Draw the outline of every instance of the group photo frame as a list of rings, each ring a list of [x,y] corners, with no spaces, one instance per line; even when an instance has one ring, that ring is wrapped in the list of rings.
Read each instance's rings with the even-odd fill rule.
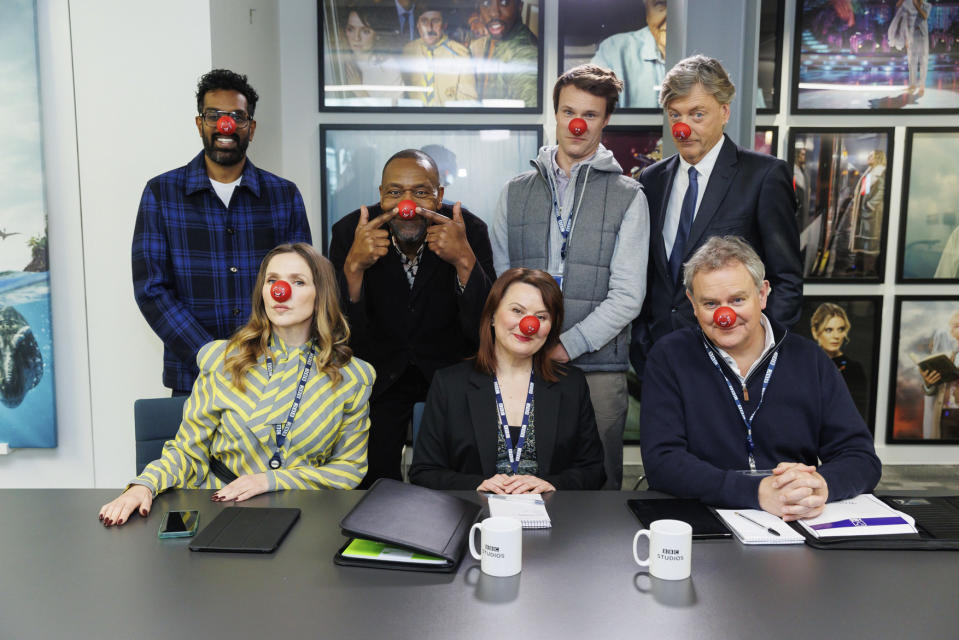
[[[959,296],[896,296],[893,341],[893,362],[890,368],[888,421],[886,441],[891,444],[959,444],[959,353]]]
[[[956,171],[956,158],[959,153],[959,128],[907,128],[906,133],[904,175],[900,215],[897,283],[959,283],[959,188],[959,175]]]
[[[848,1],[796,0],[795,29],[793,41],[792,112],[799,114],[888,114],[910,112],[937,113],[959,113],[959,49],[954,45],[959,33],[959,6],[953,3],[923,1],[867,0]]]
[[[667,33],[667,0],[559,0],[559,61],[557,76],[580,64],[591,63],[612,69],[625,85],[616,111],[640,113],[654,113],[662,110],[658,102],[659,89],[666,71],[665,56]],[[756,104],[756,113],[778,113],[783,41],[784,0],[762,0],[761,5]]]
[[[536,113],[542,109],[542,95],[544,2],[538,0],[318,0],[319,107],[321,111],[407,111]]]
[[[881,282],[884,274],[894,136],[893,128],[790,128],[787,154],[793,173],[804,280],[808,282]]]

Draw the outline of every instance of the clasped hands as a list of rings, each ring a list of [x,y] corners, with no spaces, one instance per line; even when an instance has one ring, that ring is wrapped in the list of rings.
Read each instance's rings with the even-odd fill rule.
[[[138,511],[142,517],[147,517],[152,507],[153,498],[152,491],[144,485],[132,485],[121,495],[101,508],[98,515],[100,521],[106,526],[123,525],[134,511]],[[265,473],[241,475],[235,480],[215,492],[211,497],[211,501],[243,501],[268,491],[269,485]]]
[[[497,474],[485,480],[477,487],[476,491],[485,491],[497,494],[522,494],[526,493],[537,494],[556,490],[552,484],[535,476],[529,475],[517,475]]]
[[[773,475],[765,478],[760,482],[758,494],[760,507],[765,511],[782,518],[785,521],[813,518],[821,514],[828,499],[828,487],[825,479],[816,471],[816,467],[800,463],[782,462],[773,471]]]

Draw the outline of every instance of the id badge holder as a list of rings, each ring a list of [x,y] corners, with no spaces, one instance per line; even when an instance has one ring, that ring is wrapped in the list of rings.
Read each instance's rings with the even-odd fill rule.
[[[563,286],[563,281],[564,277],[561,275],[551,274],[551,275],[556,282],[562,292]]]
[[[743,470],[736,470],[736,472],[747,477],[765,477],[773,475],[773,469],[758,469],[754,470],[750,469],[745,469]]]

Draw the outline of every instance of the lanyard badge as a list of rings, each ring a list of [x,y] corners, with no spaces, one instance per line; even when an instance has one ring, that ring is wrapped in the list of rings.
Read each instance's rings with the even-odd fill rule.
[[[282,466],[282,459],[280,451],[284,444],[294,421],[312,368],[315,356],[314,346],[311,344],[310,350],[307,356],[305,365],[296,390],[295,397],[284,423],[273,424],[276,438],[276,449],[269,462],[270,468],[275,470]],[[273,371],[273,362],[271,357],[267,356],[266,362],[268,377],[272,379]]]
[[[503,431],[505,446],[513,475],[518,472],[518,467],[526,437],[533,400],[534,384],[532,370],[530,376],[527,395],[520,433],[514,450],[500,386],[494,375],[494,389],[501,427]]]

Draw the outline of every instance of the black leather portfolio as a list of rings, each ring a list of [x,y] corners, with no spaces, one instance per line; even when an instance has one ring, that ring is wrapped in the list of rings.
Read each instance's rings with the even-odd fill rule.
[[[693,530],[693,539],[731,538],[732,534],[717,515],[696,499],[678,498],[664,498],[658,499],[627,499],[627,505],[645,528],[649,528],[652,522],[661,519],[672,519],[679,520],[689,523]]]
[[[191,551],[235,552],[256,553],[272,553],[279,545],[300,515],[300,509],[294,508],[227,507],[194,538],[189,546]]]
[[[434,572],[454,572],[462,557],[468,533],[482,506],[442,492],[393,480],[381,478],[375,482],[362,498],[340,523],[343,534],[350,538],[333,558],[337,565]],[[351,542],[353,538],[373,541],[444,559],[443,564],[426,564],[378,560],[374,558],[345,557],[342,552]]]
[[[808,545],[818,549],[907,550],[946,550],[959,551],[959,496],[924,497],[911,495],[887,495],[876,496],[891,507],[912,516],[916,522],[917,534],[873,536],[851,536],[824,538],[817,538],[809,533],[795,521],[789,525],[804,536]]]

